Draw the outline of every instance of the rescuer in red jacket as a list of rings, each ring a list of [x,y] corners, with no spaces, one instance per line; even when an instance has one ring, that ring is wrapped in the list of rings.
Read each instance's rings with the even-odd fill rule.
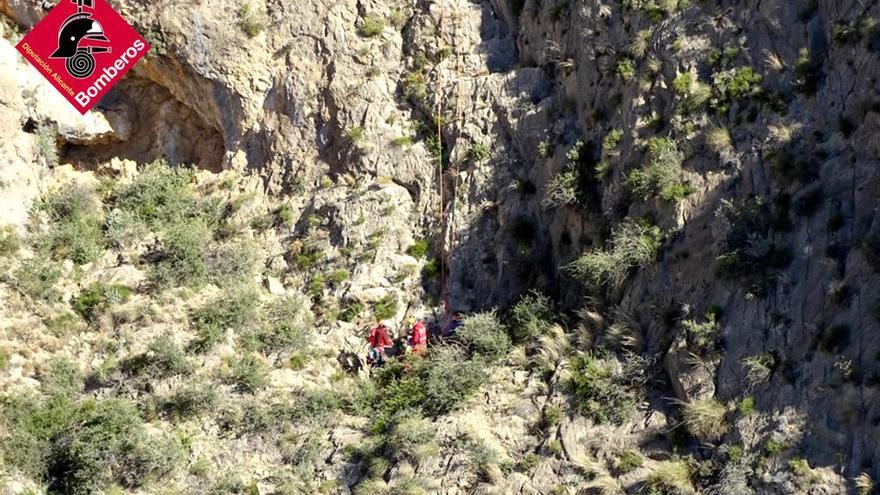
[[[383,322],[379,319],[376,326],[371,330],[367,339],[370,346],[370,351],[367,360],[368,364],[381,366],[385,362],[388,350],[393,346],[393,342],[390,337],[387,328]]]
[[[423,355],[426,351],[428,340],[428,331],[426,326],[423,322],[419,321],[414,318],[409,318],[408,322],[411,326],[410,335],[409,334],[408,344],[415,354]]]

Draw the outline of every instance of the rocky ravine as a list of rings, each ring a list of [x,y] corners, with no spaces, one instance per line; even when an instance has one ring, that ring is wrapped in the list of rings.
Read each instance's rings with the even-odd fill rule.
[[[11,49],[21,31],[41,18],[44,2],[0,0],[5,40],[0,41],[3,223],[15,226],[26,247],[11,257],[9,272],[34,251],[40,231],[28,230],[30,205],[68,179],[96,187],[88,171],[110,174],[122,185],[136,179],[133,169],[160,158],[204,169],[194,194],[231,201],[246,195],[243,238],[257,239],[262,254],[253,274],[264,284],[267,276],[294,292],[310,292],[318,275],[327,288],[310,295],[322,344],[304,371],[289,367],[289,355],[264,354],[272,378],[258,398],[332,388],[343,372],[334,358],[339,350],[361,351],[357,334],[378,302],[391,295],[395,322],[409,311],[429,316],[436,297],[465,312],[510,306],[532,288],[550,295],[558,308],[524,344],[511,324],[516,345],[464,404],[429,420],[438,434],[426,451],[407,457],[386,444],[377,456],[367,420],[348,405],[335,428],[283,432],[301,439],[316,431],[322,465],[292,459],[264,433],[218,433],[220,411],[181,426],[160,414],[152,421],[143,398],[170,395],[180,378],[158,381],[168,390],[101,388],[82,393],[119,395],[136,401],[150,428],[192,435],[186,461],[160,485],[119,485],[149,493],[179,489],[232,491],[219,477],[190,474],[202,459],[269,494],[300,481],[339,480],[303,491],[562,493],[595,492],[704,493],[870,493],[880,465],[880,339],[877,296],[880,231],[877,222],[877,63],[880,7],[876,2],[797,0],[728,1],[646,0],[558,2],[299,3],[113,2],[154,45],[154,51],[84,120],[69,111]],[[5,383],[47,393],[40,369],[56,354],[75,359],[84,374],[94,372],[105,358],[94,342],[53,341],[44,325],[94,282],[138,285],[102,269],[151,271],[138,257],[151,249],[110,246],[96,265],[65,262],[61,299],[47,310],[28,296],[4,306]],[[121,328],[91,328],[85,335],[100,342],[130,331],[131,343],[112,353],[115,360],[138,355],[169,325],[182,346],[189,340],[189,306],[211,299],[210,287],[188,296],[137,295],[134,304],[156,305],[166,318],[154,323],[135,318]],[[242,354],[234,340],[197,364],[208,384],[223,374],[223,358]],[[287,225],[255,230],[249,218],[272,213],[286,204]],[[3,467],[11,494],[36,485],[18,469]],[[609,404],[637,402],[630,415],[618,418],[589,401]],[[365,310],[346,322],[330,317],[356,304]],[[420,239],[432,240],[427,260],[411,254]],[[436,259],[445,261],[449,284],[438,281]],[[5,300],[14,301],[14,277],[4,282]],[[316,264],[301,263],[316,251],[330,253]],[[341,269],[350,273],[345,282],[326,282]],[[239,406],[237,391],[220,395]],[[581,270],[561,270],[579,258]],[[345,387],[364,384],[346,375]]]

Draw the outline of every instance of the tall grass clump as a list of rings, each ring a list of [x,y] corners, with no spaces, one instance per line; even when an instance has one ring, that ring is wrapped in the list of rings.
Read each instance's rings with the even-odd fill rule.
[[[645,487],[647,495],[689,495],[697,493],[691,480],[691,472],[690,468],[686,462],[682,460],[672,460],[659,463],[647,478],[645,482]]]
[[[638,222],[631,220],[624,220],[613,233],[606,249],[602,250],[594,250],[585,254],[565,267],[570,274],[581,281],[597,286],[618,286],[624,282],[631,269],[653,263],[659,250],[661,234],[658,227],[642,222]]]
[[[709,398],[710,399],[698,400],[682,404],[682,412],[685,426],[692,435],[702,441],[712,441],[721,439],[726,433],[728,429],[728,425],[725,418],[727,413],[727,408],[721,403],[715,399]]]

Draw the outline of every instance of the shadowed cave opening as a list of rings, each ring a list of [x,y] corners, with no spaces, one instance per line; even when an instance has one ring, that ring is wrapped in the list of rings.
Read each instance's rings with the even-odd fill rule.
[[[114,158],[126,159],[141,163],[163,159],[172,164],[192,164],[198,168],[217,172],[221,171],[225,149],[223,137],[220,131],[208,123],[195,111],[175,98],[167,89],[148,79],[130,75],[124,79],[105,96],[96,108],[102,110],[114,130],[115,135],[102,140],[84,143],[64,142],[59,149],[60,162],[73,164],[77,169],[92,170]]]

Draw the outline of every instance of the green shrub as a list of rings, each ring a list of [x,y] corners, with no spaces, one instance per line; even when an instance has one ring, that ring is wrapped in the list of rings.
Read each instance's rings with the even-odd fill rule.
[[[244,3],[239,10],[239,25],[244,32],[251,38],[256,37],[265,28],[265,20],[262,15],[257,12],[249,3]]]
[[[422,385],[425,391],[425,401],[422,406],[425,413],[434,416],[438,416],[446,414],[458,407],[462,402],[469,398],[486,379],[483,362],[468,360],[464,352],[456,347],[445,346],[441,347],[435,346],[426,362],[426,368],[423,374]],[[456,380],[449,380],[453,375]]]
[[[418,464],[439,452],[439,447],[434,440],[436,432],[436,427],[413,410],[406,410],[398,414],[393,418],[391,426],[384,439],[384,448],[386,453],[392,460],[399,461],[405,460]]]
[[[430,280],[436,279],[440,275],[442,268],[442,261],[438,258],[434,258],[425,263],[423,268],[422,273],[424,277]]]
[[[399,136],[391,140],[391,145],[398,147],[407,147],[412,146],[413,142],[413,136]]]
[[[229,242],[219,246],[210,253],[207,261],[210,280],[214,283],[222,287],[236,286],[249,281],[254,277],[258,262],[257,254],[259,249],[255,242]]]
[[[266,213],[258,215],[250,219],[250,228],[257,233],[263,233],[272,228],[275,223],[275,216],[271,213]]]
[[[802,48],[799,53],[799,57],[795,64],[795,73],[797,76],[796,85],[799,90],[809,95],[815,94],[822,76],[821,72],[822,64],[822,59],[818,57],[812,57],[808,48]]]
[[[37,257],[23,262],[15,271],[12,278],[12,282],[15,288],[23,294],[35,300],[48,301],[54,301],[60,297],[54,285],[62,278],[62,271],[59,265],[50,259]]]
[[[578,205],[596,208],[600,202],[600,194],[598,188],[599,183],[597,177],[595,163],[593,159],[590,147],[582,140],[577,140],[566,153],[567,163],[566,168],[548,181],[545,190],[544,207],[550,207],[571,206]]]
[[[690,72],[682,72],[684,73],[679,73],[673,81],[672,86],[675,92],[681,95],[686,95],[695,81],[694,75]]]
[[[415,70],[406,74],[402,82],[402,87],[404,95],[410,100],[417,104],[427,99],[428,95],[428,89],[426,75],[420,70]]]
[[[415,241],[413,245],[409,247],[406,251],[409,255],[413,257],[418,259],[422,259],[426,258],[429,252],[431,247],[431,243],[429,239],[425,238],[426,239],[420,239]]]
[[[598,286],[604,285],[617,286],[623,283],[627,277],[631,269],[653,263],[659,250],[661,234],[657,227],[630,220],[626,220],[613,231],[608,247],[604,250],[594,250],[583,255],[565,268],[571,275],[580,280]]]
[[[351,301],[345,306],[344,310],[340,313],[339,318],[341,321],[348,322],[352,321],[362,314],[365,308],[363,303],[359,301]]]
[[[644,459],[636,450],[625,450],[616,456],[615,467],[621,474],[627,474],[642,466]]]
[[[398,306],[397,298],[392,293],[384,296],[374,303],[373,312],[376,319],[384,320],[392,318],[397,314]]]
[[[547,183],[542,204],[546,207],[553,208],[578,205],[579,197],[578,192],[579,178],[577,170],[573,168],[568,168],[553,176]]]
[[[66,358],[54,358],[47,363],[46,368],[40,372],[39,376],[43,392],[46,394],[54,396],[74,396],[83,388],[83,376],[78,364],[71,360]]]
[[[208,350],[221,340],[225,332],[229,329],[237,333],[242,333],[252,326],[257,325],[260,317],[259,304],[259,294],[252,288],[245,287],[224,292],[222,296],[194,311],[190,314],[191,328],[196,332],[196,337],[189,346],[195,351],[204,352]]]
[[[748,416],[752,415],[755,411],[755,399],[751,396],[747,396],[741,400],[737,406],[737,410],[741,416]]]
[[[734,69],[732,72],[718,75],[715,80],[717,84],[723,89],[727,96],[733,99],[738,99],[749,95],[754,92],[756,85],[761,82],[762,76],[754,71],[751,67],[742,67]]]
[[[274,302],[266,308],[262,321],[247,328],[242,337],[246,343],[245,348],[269,352],[287,350],[302,352],[308,350],[312,332],[313,317],[304,298],[300,296],[289,296]]]
[[[522,458],[516,466],[516,469],[519,471],[528,473],[538,466],[541,462],[541,457],[537,454],[533,452],[529,452],[526,456]]]
[[[631,171],[628,177],[627,183],[633,194],[646,200],[653,197],[658,197],[667,201],[677,202],[689,194],[692,190],[683,182],[684,174],[681,165],[683,157],[676,144],[671,138],[661,138],[655,137],[648,140],[645,164],[639,169]]]
[[[488,147],[479,143],[475,143],[468,149],[467,154],[468,158],[473,162],[481,162],[485,160],[489,157],[490,151]]]
[[[354,126],[348,130],[347,134],[348,138],[351,143],[357,143],[361,141],[364,137],[364,128],[360,126]]]
[[[620,142],[623,136],[623,131],[619,129],[613,129],[604,137],[602,146],[604,150],[608,151],[612,150],[616,148]]]
[[[372,16],[368,16],[363,21],[361,25],[358,29],[358,34],[363,37],[369,38],[377,36],[381,34],[385,27],[384,21],[380,18]]]
[[[715,95],[712,100],[712,106],[719,112],[723,113],[727,111],[731,102],[756,94],[760,88],[759,84],[762,78],[762,76],[754,71],[751,67],[739,67],[714,74],[713,79],[713,83],[715,91]]]
[[[38,206],[39,210],[45,213],[49,222],[49,228],[37,241],[40,249],[45,251],[55,260],[70,259],[79,265],[95,261],[105,250],[102,227],[104,222],[102,207],[93,190],[80,186],[68,186],[61,190],[53,193],[44,198]]]
[[[621,57],[617,62],[615,66],[615,70],[618,76],[620,76],[624,81],[628,81],[634,77],[636,73],[636,67],[635,62],[631,59],[627,57]]]
[[[769,162],[772,173],[786,185],[791,185],[798,182],[805,185],[817,179],[820,163],[813,155],[812,152],[806,152],[796,148],[790,144],[775,149],[766,155],[765,161]]]
[[[186,374],[192,371],[194,365],[185,352],[174,340],[170,334],[166,333],[153,340],[149,345],[146,352],[129,358],[120,363],[120,368],[128,374],[153,379],[157,379]]]
[[[290,205],[284,204],[274,210],[273,214],[274,218],[274,223],[276,226],[289,227],[293,226],[294,218],[294,213],[293,209]]]
[[[751,388],[766,382],[770,379],[775,363],[775,359],[772,354],[767,353],[744,357],[740,362],[746,374],[745,380],[749,387]]]
[[[555,312],[551,299],[537,291],[531,291],[522,297],[511,310],[510,318],[511,334],[515,343],[531,341],[547,333],[553,323]]]
[[[127,247],[142,241],[149,235],[149,227],[137,217],[136,213],[128,210],[113,209],[106,214],[104,227],[105,229],[105,236],[112,246],[121,247]]]
[[[731,147],[731,139],[729,131],[723,127],[712,127],[706,131],[705,138],[705,142],[708,149],[716,153],[720,152]]]
[[[374,407],[378,414],[378,418],[373,427],[374,430],[379,431],[383,430],[392,417],[400,411],[408,409],[420,409],[427,396],[423,380],[427,364],[423,360],[415,364],[414,372],[403,373],[403,366],[399,363],[392,363],[381,370],[380,375],[376,381],[379,385],[378,389],[374,388],[363,391],[374,394],[372,399]]]
[[[325,254],[324,250],[316,243],[310,242],[304,245],[301,249],[294,257],[294,261],[299,269],[306,270],[317,265],[317,263],[324,259]]]
[[[167,399],[163,407],[166,412],[173,417],[179,419],[186,419],[195,417],[210,412],[215,406],[218,400],[218,394],[216,390],[213,386],[200,384],[189,384],[175,392],[172,396]]]
[[[552,405],[547,405],[543,411],[542,414],[540,426],[544,430],[557,426],[560,422],[563,416],[563,411],[559,407]]]
[[[577,409],[580,413],[598,423],[609,423],[617,425],[621,424],[628,420],[634,412],[636,403],[635,395],[630,391],[621,375],[615,371],[613,363],[588,355],[581,355],[574,358],[570,364],[572,377],[568,380],[567,387],[575,402]]]
[[[723,200],[715,215],[723,222],[722,226],[725,232],[720,254],[716,258],[716,264],[719,274],[724,277],[745,277],[750,283],[749,294],[754,295],[762,294],[775,272],[785,267],[790,261],[790,254],[788,248],[772,241],[773,214],[761,198],[733,202]]]
[[[153,281],[160,287],[174,287],[178,286],[199,287],[208,281],[208,267],[206,263],[207,247],[212,239],[212,234],[206,223],[199,218],[191,221],[179,222],[168,228],[164,233],[159,258],[153,268]]]
[[[683,404],[682,411],[685,426],[692,435],[702,441],[712,441],[721,439],[728,432],[728,426],[726,420],[727,408],[717,400],[711,398],[703,400],[693,401]]]
[[[46,483],[52,493],[89,494],[103,491],[113,484],[134,488],[170,472],[182,456],[182,449],[177,442],[145,431],[141,417],[132,403],[121,399],[91,400],[75,402],[66,397],[52,396],[45,400],[24,396],[13,396],[5,401],[3,412],[7,433],[3,440],[2,454],[5,462],[17,467],[25,473]]]
[[[0,229],[0,258],[10,256],[15,254],[19,251],[21,243],[18,235],[13,227],[5,226]]]
[[[232,364],[229,378],[230,382],[234,384],[237,391],[243,393],[253,393],[264,387],[268,384],[268,371],[266,365],[258,358],[250,353],[235,360]]]
[[[160,227],[199,213],[198,203],[190,185],[195,172],[188,168],[170,166],[163,162],[155,162],[146,166],[133,182],[115,190],[108,199],[109,205],[122,211],[130,213],[132,217],[154,228]]]
[[[456,338],[470,350],[473,354],[484,357],[490,361],[496,361],[505,357],[510,348],[510,340],[504,327],[498,319],[494,311],[469,315],[463,320],[462,324],[456,331]]]
[[[321,424],[342,408],[342,395],[335,390],[325,390],[319,389],[304,393],[294,400],[294,418],[299,421],[305,421],[317,424]]]
[[[689,346],[696,354],[704,356],[715,351],[720,338],[720,329],[715,314],[710,312],[706,314],[705,321],[700,323],[695,320],[690,319],[682,321],[682,327],[685,329]]]
[[[810,466],[809,462],[805,459],[796,457],[789,460],[788,465],[790,471],[795,477],[795,484],[802,489],[809,487],[821,481],[822,479],[822,475]]]
[[[130,297],[133,292],[131,288],[121,285],[108,285],[101,283],[94,283],[74,298],[72,303],[73,309],[87,321],[93,322],[101,315],[113,307],[119,305],[124,304]]]

